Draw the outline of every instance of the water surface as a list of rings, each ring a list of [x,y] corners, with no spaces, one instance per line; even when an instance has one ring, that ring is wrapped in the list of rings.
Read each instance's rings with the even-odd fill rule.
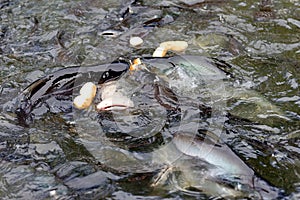
[[[299,62],[300,46],[300,5],[298,1],[291,0],[277,1],[217,1],[212,0],[204,1],[116,1],[112,0],[103,2],[87,1],[0,1],[0,93],[1,97],[0,134],[0,199],[44,199],[48,198],[67,199],[202,199],[208,198],[204,193],[194,196],[180,191],[166,190],[155,190],[150,186],[153,175],[152,171],[147,173],[148,165],[136,166],[140,171],[144,171],[143,175],[121,173],[129,170],[124,167],[117,169],[102,165],[99,161],[104,158],[105,150],[99,151],[103,142],[98,123],[90,122],[90,117],[82,117],[75,127],[68,115],[47,113],[38,118],[28,127],[20,126],[13,111],[14,107],[9,102],[34,80],[65,66],[108,63],[120,57],[128,58],[150,56],[159,43],[169,40],[186,40],[190,45],[184,54],[201,55],[218,58],[234,66],[230,70],[234,78],[235,84],[255,91],[283,111],[290,121],[279,120],[276,117],[257,124],[250,123],[245,125],[236,121],[226,124],[227,134],[222,135],[225,142],[255,171],[257,175],[282,192],[285,198],[299,198],[300,194],[300,130]],[[130,46],[128,41],[131,36],[141,36],[145,43],[137,49]],[[106,149],[108,154],[116,153],[118,160],[128,161],[121,152],[111,152],[115,149]],[[242,108],[240,114],[246,115],[254,110],[252,106]],[[230,108],[233,112],[238,113],[240,109]]]

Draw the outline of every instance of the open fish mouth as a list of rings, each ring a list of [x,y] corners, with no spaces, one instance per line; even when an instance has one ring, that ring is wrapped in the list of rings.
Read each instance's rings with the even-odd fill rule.
[[[128,108],[128,106],[119,104],[120,105],[114,104],[104,107],[100,107],[98,110],[102,111],[115,110],[123,110],[127,108]]]
[[[126,95],[121,91],[119,90],[117,81],[111,81],[113,82],[104,83],[102,86],[101,91],[100,89],[101,97],[102,101],[97,105],[97,110],[100,111],[107,111],[120,110],[124,110],[131,107],[134,107],[134,104],[132,100]]]
[[[125,96],[121,94],[114,94],[114,95],[101,101],[97,106],[97,110],[100,111],[105,111],[120,110],[124,110],[128,108],[134,107],[134,102],[133,104],[132,100]]]

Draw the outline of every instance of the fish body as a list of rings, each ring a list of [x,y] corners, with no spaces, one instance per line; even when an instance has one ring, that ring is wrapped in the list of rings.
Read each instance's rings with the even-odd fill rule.
[[[99,84],[103,84],[110,81],[116,80],[122,76],[129,68],[129,64],[125,62],[113,62],[115,63],[100,65],[83,67],[77,66],[65,68],[57,71],[42,78],[37,80],[31,84],[19,95],[18,100],[18,106],[16,110],[16,113],[21,124],[26,124],[27,119],[34,110],[38,110],[38,108],[45,104],[47,104],[46,107],[50,107],[53,105],[59,105],[64,106],[63,104],[68,102],[72,103],[73,94],[75,94],[75,91],[80,89],[83,84],[89,81],[93,82],[97,82]],[[51,99],[51,103],[47,103],[45,103]]]
[[[277,124],[281,124],[282,120],[289,121],[290,119],[286,117],[283,111],[269,101],[262,95],[255,91],[246,88],[233,82],[232,76],[229,72],[231,67],[230,65],[222,61],[201,56],[184,55],[165,58],[147,58],[141,59],[143,63],[145,63],[147,69],[152,72],[157,74],[163,78],[169,85],[168,85],[175,93],[192,98],[200,98],[205,100],[207,104],[214,108],[216,102],[223,107],[223,110],[225,110],[234,116],[245,119],[250,121],[273,126]],[[249,111],[249,107],[252,107],[251,112],[246,112]]]
[[[208,138],[202,141],[195,135],[188,133],[178,132],[175,135],[171,143],[159,151],[153,152],[153,162],[164,163],[166,167],[158,175],[154,180],[152,186],[159,188],[162,187],[167,187],[168,190],[179,190],[191,195],[196,195],[202,193],[218,198],[234,199],[239,198],[270,199],[274,199],[278,198],[280,191],[273,187],[263,180],[256,176],[254,171],[224,143],[218,142]]]
[[[229,175],[238,176],[243,176],[254,177],[254,172],[225,144],[222,144],[214,142],[205,142],[191,136],[186,135],[183,133],[177,133],[173,141],[175,145],[178,150],[186,155],[194,157],[205,161],[217,167],[216,168],[213,176],[220,176],[225,174]]]

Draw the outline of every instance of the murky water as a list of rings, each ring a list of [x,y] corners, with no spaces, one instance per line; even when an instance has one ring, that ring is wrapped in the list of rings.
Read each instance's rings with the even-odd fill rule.
[[[0,90],[1,94],[0,137],[0,199],[164,199],[205,199],[211,196],[206,193],[195,193],[178,190],[171,187],[172,183],[156,188],[152,186],[153,180],[161,168],[161,163],[150,163],[148,157],[142,163],[133,160],[167,141],[172,137],[171,133],[178,127],[176,117],[162,109],[155,109],[161,106],[153,103],[152,88],[148,88],[142,93],[136,93],[136,100],[146,94],[144,102],[150,102],[153,107],[144,105],[143,110],[135,111],[133,117],[127,123],[135,122],[132,128],[136,131],[140,125],[149,134],[149,121],[156,122],[150,126],[153,132],[164,127],[161,136],[152,137],[148,140],[138,140],[143,146],[135,146],[125,140],[108,140],[104,132],[116,130],[100,127],[93,112],[76,113],[76,117],[59,112],[51,113],[39,110],[36,113],[46,112],[42,115],[36,115],[28,127],[21,126],[17,121],[12,100],[27,86],[35,80],[65,66],[109,63],[120,57],[127,58],[150,56],[159,43],[168,40],[186,40],[189,44],[185,54],[213,57],[223,60],[233,66],[229,70],[233,77],[232,85],[251,90],[258,96],[272,103],[288,120],[275,116],[264,119],[270,112],[261,109],[258,116],[252,116],[258,108],[251,104],[244,105],[242,101],[232,100],[227,102],[231,113],[242,118],[250,118],[251,122],[237,119],[232,119],[225,123],[226,134],[222,134],[222,138],[255,172],[256,176],[278,190],[281,195],[277,198],[296,199],[300,197],[300,122],[299,68],[300,64],[300,4],[297,0],[271,1],[187,1],[183,0],[169,1],[42,1],[4,1],[0,1]],[[193,121],[187,120],[181,127],[193,127],[206,126],[206,121],[195,117]],[[145,43],[137,49],[130,46],[128,42],[131,36],[141,36]],[[190,98],[191,102],[183,118],[191,119],[195,113],[193,105],[195,98]],[[122,113],[115,112],[115,119],[125,120]],[[125,121],[120,131],[128,132]],[[142,152],[137,155],[128,154],[128,148],[134,152]],[[199,171],[199,177],[203,172],[198,167],[192,166]],[[139,118],[143,114],[154,118]],[[141,89],[137,83],[135,93]],[[111,126],[109,118],[104,122]],[[189,86],[188,80],[181,83]],[[181,102],[186,102],[183,94]]]

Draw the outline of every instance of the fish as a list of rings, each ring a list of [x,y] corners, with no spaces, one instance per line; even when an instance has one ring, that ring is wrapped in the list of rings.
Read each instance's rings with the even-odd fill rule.
[[[16,99],[17,108],[15,110],[19,123],[25,125],[27,124],[27,121],[33,111],[38,110],[42,105],[46,104],[46,109],[54,105],[59,105],[63,106],[68,102],[72,104],[73,95],[85,83],[89,81],[93,82],[97,82],[98,84],[102,84],[119,79],[123,75],[129,70],[129,63],[122,60],[108,64],[99,65],[91,66],[76,66],[64,68],[37,80],[32,83],[22,91],[20,95]],[[45,103],[51,99],[55,99],[50,103]]]
[[[168,87],[173,90],[176,94],[188,97],[194,99],[201,97],[201,99],[205,99],[206,103],[213,107],[217,103],[219,108],[223,105],[223,110],[239,118],[248,120],[252,122],[273,126],[277,124],[281,124],[290,120],[280,108],[272,103],[265,97],[254,90],[248,89],[241,85],[235,83],[233,74],[230,73],[232,66],[221,60],[202,56],[184,55],[165,58],[142,58],[141,61],[149,71],[156,74],[169,84]],[[250,106],[253,108],[250,113],[247,110]]]
[[[153,154],[153,162],[164,163],[166,167],[162,170],[153,181],[152,186],[160,188],[161,187],[168,183],[168,190],[179,190],[191,195],[196,195],[202,193],[218,198],[245,198],[268,199],[277,199],[280,191],[255,175],[255,172],[236,154],[226,144],[208,137],[201,141],[195,134],[179,132],[174,135],[174,139],[172,141],[172,145],[169,145],[161,151],[158,151]]]
[[[220,144],[220,142],[216,143],[211,140],[206,140],[203,142],[198,139],[183,133],[177,133],[173,141],[177,149],[181,152],[185,154],[205,161],[217,167],[216,168],[212,176],[221,176],[225,174],[228,174],[240,176],[248,176],[250,177],[255,176],[253,170],[248,167],[226,144]]]
[[[138,96],[143,93],[146,96],[148,96],[163,107],[164,107],[168,110],[176,110],[176,103],[178,100],[176,96],[166,85],[163,81],[159,79],[156,75],[145,70],[139,70],[141,71],[131,73],[126,75],[120,80],[107,83],[101,85],[101,91],[100,89],[101,97],[101,102],[97,106],[97,111],[118,110],[122,110],[135,107],[134,103],[132,99],[138,99],[133,96]],[[139,102],[140,105],[144,102]]]

